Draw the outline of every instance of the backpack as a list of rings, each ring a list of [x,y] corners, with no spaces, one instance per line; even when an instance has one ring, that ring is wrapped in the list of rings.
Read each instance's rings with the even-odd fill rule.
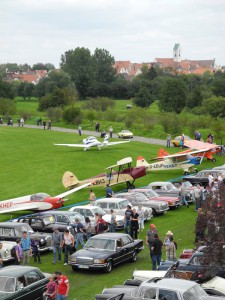
[[[11,250],[11,255],[12,257],[16,258],[16,246],[13,246]]]

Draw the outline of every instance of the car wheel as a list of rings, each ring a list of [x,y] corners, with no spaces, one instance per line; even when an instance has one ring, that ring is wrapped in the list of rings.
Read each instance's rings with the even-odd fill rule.
[[[157,214],[155,209],[153,207],[152,210],[152,214],[154,218]]]
[[[112,262],[110,261],[108,261],[106,266],[105,271],[106,273],[110,273],[112,270]]]
[[[136,262],[137,260],[137,253],[135,250],[132,255],[131,262]]]
[[[72,266],[72,270],[75,271],[76,271],[76,267],[74,266]]]

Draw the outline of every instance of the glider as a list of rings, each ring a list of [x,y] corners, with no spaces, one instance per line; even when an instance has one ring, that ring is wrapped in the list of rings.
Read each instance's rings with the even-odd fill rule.
[[[146,175],[146,170],[145,166],[135,167],[131,167],[132,157],[128,157],[116,162],[118,163],[106,168],[110,172],[100,174],[85,180],[79,181],[77,177],[73,173],[68,171],[64,173],[62,180],[64,187],[69,189],[74,187],[78,187],[89,182],[91,187],[105,187],[108,183],[110,186],[122,183],[126,183],[128,189],[134,188],[134,181],[137,179]],[[113,171],[114,167],[118,169],[118,171]]]
[[[198,151],[193,151],[186,153],[179,153],[171,155],[167,155],[169,154],[163,149],[159,149],[158,157],[153,159],[158,161],[154,163],[148,163],[142,156],[138,156],[136,166],[145,166],[147,171],[152,172],[152,171],[167,170],[182,169],[186,175],[190,173],[190,170],[193,166],[201,164],[203,157],[204,156],[193,156],[193,154],[203,153],[208,150],[207,149],[197,150]]]
[[[96,147],[100,150],[104,147],[111,146],[119,144],[131,142],[129,140],[127,141],[109,142],[108,141],[109,138],[107,134],[106,134],[103,142],[98,141],[96,137],[92,136],[88,136],[87,138],[83,139],[83,144],[55,144],[53,145],[63,146],[74,147],[78,147],[83,148],[84,152],[92,147]]]
[[[91,184],[92,183],[88,182],[87,183],[63,193],[53,197],[45,193],[39,193],[20,197],[6,200],[0,201],[0,214],[5,213],[15,212],[24,210],[41,211],[59,208],[63,206],[64,202],[67,200],[63,198],[65,197]]]

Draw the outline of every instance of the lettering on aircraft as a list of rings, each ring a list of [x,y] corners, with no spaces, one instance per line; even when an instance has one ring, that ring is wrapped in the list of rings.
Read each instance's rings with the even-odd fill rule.
[[[8,202],[6,203],[0,203],[0,208],[9,208],[13,206],[13,203],[12,202]]]
[[[101,180],[97,180],[92,183],[94,185],[104,184],[105,183],[105,179],[99,179]]]
[[[153,169],[160,168],[158,169],[164,168],[168,168],[166,169],[171,168],[177,167],[177,164],[175,163],[171,163],[173,164],[166,164],[168,165],[160,164],[149,165],[149,169]]]

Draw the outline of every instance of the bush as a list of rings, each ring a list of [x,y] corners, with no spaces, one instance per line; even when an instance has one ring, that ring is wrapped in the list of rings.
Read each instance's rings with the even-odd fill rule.
[[[90,98],[85,105],[85,108],[89,109],[93,109],[97,111],[101,111],[104,112],[109,108],[113,108],[115,105],[115,101],[114,101],[111,99],[104,97],[100,97],[96,98]]]
[[[2,98],[0,98],[0,114],[3,115],[14,115],[16,112],[16,107],[15,103],[11,100]]]
[[[68,107],[63,113],[63,120],[67,123],[78,124],[82,123],[83,116],[81,111],[80,108],[72,106],[73,107]]]
[[[57,108],[51,107],[47,109],[47,115],[50,120],[54,120],[55,122],[59,122],[62,117],[63,113],[63,110],[61,108]]]

